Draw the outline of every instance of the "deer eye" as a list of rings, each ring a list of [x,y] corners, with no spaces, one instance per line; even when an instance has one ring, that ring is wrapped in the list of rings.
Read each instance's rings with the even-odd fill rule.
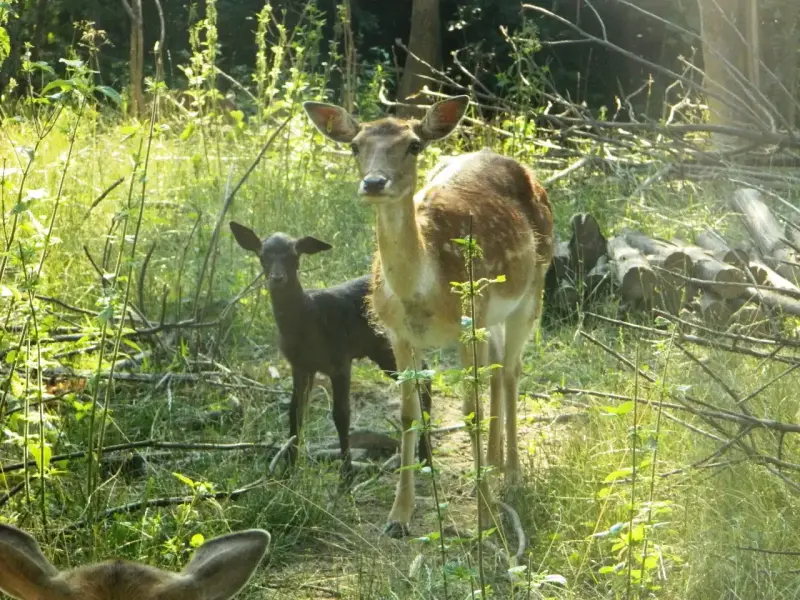
[[[423,147],[420,141],[414,141],[410,143],[408,150],[409,154],[416,156],[422,151]]]
[[[351,144],[350,146],[352,153],[353,156],[357,156],[359,153],[359,149],[357,145],[355,144]]]

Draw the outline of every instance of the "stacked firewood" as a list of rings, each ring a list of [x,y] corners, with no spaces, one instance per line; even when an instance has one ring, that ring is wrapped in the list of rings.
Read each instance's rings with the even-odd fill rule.
[[[669,240],[655,238],[633,229],[622,229],[614,238],[606,239],[596,219],[591,214],[575,214],[571,221],[572,234],[569,240],[557,242],[555,257],[548,273],[545,295],[546,311],[553,315],[577,314],[578,308],[591,310],[591,306],[617,296],[626,310],[659,310],[675,315],[689,310],[709,326],[725,328],[735,324],[763,332],[779,326],[783,315],[800,316],[800,225],[787,219],[783,224],[775,217],[755,189],[738,189],[731,198],[731,208],[740,218],[748,235],[748,241],[732,244],[716,231],[708,229],[696,235],[693,242],[677,238]]]

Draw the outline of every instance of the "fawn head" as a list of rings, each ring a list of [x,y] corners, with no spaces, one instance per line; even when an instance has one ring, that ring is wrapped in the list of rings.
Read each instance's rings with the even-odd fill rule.
[[[255,253],[259,258],[270,289],[279,289],[289,282],[297,279],[297,271],[299,267],[299,258],[301,254],[312,254],[331,249],[332,245],[311,236],[307,236],[297,239],[280,232],[273,233],[262,242],[254,231],[236,222],[230,222],[230,228],[238,244],[244,249]]]
[[[431,142],[445,138],[453,132],[463,118],[469,103],[469,98],[462,95],[443,100],[432,105],[421,120],[406,120],[387,118],[361,124],[344,109],[336,105],[314,102],[305,102],[303,106],[316,128],[327,138],[340,143],[348,143],[357,162],[361,178],[358,193],[365,202],[373,204],[385,204],[413,195],[416,188],[417,158],[424,148]]]
[[[118,560],[85,566],[61,573],[48,561],[33,538],[29,534],[9,525],[0,526],[0,591],[18,600],[226,600],[234,596],[247,582],[265,554],[270,542],[270,536],[266,531],[254,529],[217,537],[200,546],[182,572],[175,573],[136,563]]]

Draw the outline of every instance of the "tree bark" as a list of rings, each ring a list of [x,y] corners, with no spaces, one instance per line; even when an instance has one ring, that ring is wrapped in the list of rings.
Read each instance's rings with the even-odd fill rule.
[[[130,98],[129,113],[133,116],[138,117],[145,113],[145,104],[143,88],[144,72],[144,42],[143,27],[142,0],[131,0],[130,4],[125,0],[121,1],[131,21],[130,64]]]
[[[431,84],[425,77],[433,75],[427,67],[418,61],[412,54],[431,66],[438,67],[441,61],[440,40],[441,42],[439,0],[413,0],[411,29],[408,46],[410,52],[407,56],[398,92],[398,101],[413,104],[420,103],[416,98],[409,98],[420,91],[426,83]],[[417,116],[423,113],[420,109],[409,107],[398,107],[398,116],[404,117]]]
[[[747,83],[757,84],[757,70],[753,72],[759,61],[758,49],[747,42],[752,39],[752,28],[748,26],[752,16],[750,6],[755,0],[698,0],[703,51],[704,75],[704,87],[713,94],[708,96],[709,120],[712,124],[728,125],[753,123],[757,120],[752,96],[753,90]],[[726,136],[712,136],[718,146],[734,145],[735,140]],[[724,101],[715,96],[724,97]]]

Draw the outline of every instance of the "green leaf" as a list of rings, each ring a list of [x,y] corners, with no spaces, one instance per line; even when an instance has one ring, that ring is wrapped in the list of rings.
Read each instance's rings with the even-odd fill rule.
[[[190,122],[184,129],[181,133],[179,137],[181,141],[187,140],[192,134],[194,132],[195,126],[193,122]]]
[[[630,533],[630,538],[632,541],[639,542],[644,540],[645,534],[645,529],[643,525],[636,525]]]
[[[35,443],[28,443],[28,451],[32,456],[40,472],[44,472],[49,467],[52,454],[50,446],[46,445],[42,446]]]
[[[191,488],[195,488],[195,482],[189,478],[181,474],[174,472],[173,471],[173,476],[180,481]]]
[[[112,88],[108,86],[97,86],[96,90],[100,92],[108,98],[118,105],[122,103],[122,98],[118,92]]]
[[[604,479],[605,484],[606,483],[626,478],[632,473],[632,467],[626,467],[612,472]]]
[[[69,67],[76,69],[82,68],[85,62],[75,59],[73,60],[62,58],[58,61],[63,63]]]
[[[72,80],[57,79],[52,81],[46,85],[42,92],[43,95],[47,93],[56,88],[63,91],[66,90],[72,90],[75,86],[75,82]]]
[[[10,53],[10,39],[8,34],[5,28],[0,27],[0,66],[7,59]]]

